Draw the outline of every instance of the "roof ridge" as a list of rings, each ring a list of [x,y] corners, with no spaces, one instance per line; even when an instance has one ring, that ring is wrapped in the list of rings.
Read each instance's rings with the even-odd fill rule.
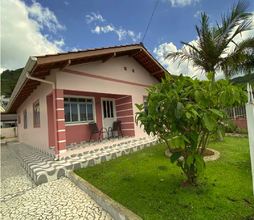
[[[36,56],[33,57],[39,58],[51,56],[55,56],[67,54],[73,53],[77,53],[84,52],[100,50],[109,49],[124,47],[136,46],[140,46],[144,47],[144,45],[141,41],[140,43],[130,44],[119,45],[113,46],[103,47],[93,48],[83,49],[85,50],[69,51],[63,52],[51,54],[48,54]]]

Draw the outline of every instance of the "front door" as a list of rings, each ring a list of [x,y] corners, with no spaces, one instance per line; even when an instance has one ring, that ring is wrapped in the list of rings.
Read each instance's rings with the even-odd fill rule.
[[[115,103],[114,99],[104,98],[102,98],[102,115],[103,127],[107,129],[108,131],[108,128],[113,126],[113,122],[114,122],[116,118],[115,109]],[[105,134],[104,132],[104,138],[108,137],[107,136],[106,132]]]

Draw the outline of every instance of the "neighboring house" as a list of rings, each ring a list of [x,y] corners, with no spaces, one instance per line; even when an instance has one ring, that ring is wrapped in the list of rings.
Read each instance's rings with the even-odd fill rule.
[[[0,103],[0,127],[3,128],[16,127],[17,118],[16,114],[6,114],[5,112],[5,108],[4,108],[7,104],[9,100],[10,99],[3,97],[5,96],[1,96]],[[3,133],[1,130],[1,136],[3,136],[2,133]]]
[[[1,107],[1,111],[2,113],[2,109],[6,108],[7,105],[9,101],[9,98],[8,98],[3,95],[0,96],[0,101],[1,105],[0,103]]]
[[[123,136],[145,136],[144,130],[135,124],[135,114],[137,110],[135,103],[142,103],[147,95],[147,88],[156,83],[164,76],[166,70],[155,60],[142,44],[128,45],[86,50],[87,51],[70,52],[44,56],[30,57],[19,79],[10,99],[7,109],[9,113],[18,113],[18,137],[20,141],[49,152],[51,147],[55,149],[55,154],[60,154],[66,151],[67,146],[73,143],[79,143],[89,139],[90,133],[88,126],[89,122],[95,121],[99,128],[112,126],[114,120],[120,120],[122,123]]]

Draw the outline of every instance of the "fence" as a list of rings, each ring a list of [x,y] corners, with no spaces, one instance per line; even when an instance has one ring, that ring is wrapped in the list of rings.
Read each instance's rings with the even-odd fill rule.
[[[235,123],[237,127],[243,129],[247,129],[246,111],[246,110],[245,106],[237,106],[239,107],[235,107],[228,109],[227,108],[227,113],[228,113],[230,120],[231,118],[234,123]]]
[[[10,138],[12,138],[17,136],[17,127],[12,127],[8,128],[1,128],[0,131],[1,137]]]
[[[246,110],[245,106],[237,106],[239,107],[234,107],[230,109],[227,110],[228,112],[229,117],[232,119],[242,118],[246,118]]]

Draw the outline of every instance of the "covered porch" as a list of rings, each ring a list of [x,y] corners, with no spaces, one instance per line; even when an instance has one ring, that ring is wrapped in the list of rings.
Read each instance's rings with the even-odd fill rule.
[[[65,154],[67,150],[77,146],[84,145],[90,141],[91,130],[88,123],[95,122],[99,130],[102,129],[107,130],[113,126],[113,122],[117,120],[121,122],[122,137],[131,137],[135,136],[134,114],[132,96],[121,94],[116,94],[96,93],[83,91],[63,90],[57,90],[47,96],[48,129],[49,145],[50,148],[55,150],[56,154]],[[110,132],[104,132],[100,138],[107,140],[111,136]],[[98,134],[94,134],[91,141],[98,142],[99,140]]]

